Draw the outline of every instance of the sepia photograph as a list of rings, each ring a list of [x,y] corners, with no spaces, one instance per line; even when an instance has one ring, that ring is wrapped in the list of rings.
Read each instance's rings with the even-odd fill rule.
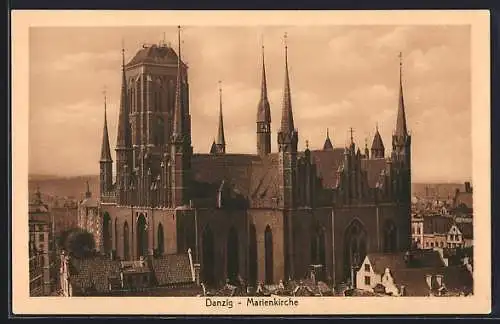
[[[13,50],[13,78],[24,90],[13,94],[13,134],[24,133],[21,145],[12,144],[26,170],[17,167],[12,176],[20,193],[12,204],[25,204],[13,217],[13,273],[20,269],[11,282],[33,312],[63,312],[66,305],[72,314],[96,312],[88,302],[107,312],[145,314],[255,314],[400,313],[490,311],[489,119],[489,16],[487,12],[391,13],[393,20],[377,13],[273,13],[277,20],[264,19],[272,13],[179,13],[171,12],[103,13],[35,13],[18,14],[22,71],[16,74],[16,45]],[[139,304],[119,297],[146,297],[159,303],[153,309]],[[355,296],[374,306],[359,311]],[[91,20],[92,15],[103,16],[103,24]],[[136,14],[142,23],[130,22]]]

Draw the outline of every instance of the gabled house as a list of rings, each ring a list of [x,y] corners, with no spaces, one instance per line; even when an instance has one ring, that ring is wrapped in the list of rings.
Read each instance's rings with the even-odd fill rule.
[[[356,275],[356,288],[365,291],[393,296],[442,296],[451,293],[459,293],[468,294],[472,292],[472,274],[465,265],[449,267],[446,266],[442,258],[437,251],[414,251],[405,253],[375,253],[367,255]]]

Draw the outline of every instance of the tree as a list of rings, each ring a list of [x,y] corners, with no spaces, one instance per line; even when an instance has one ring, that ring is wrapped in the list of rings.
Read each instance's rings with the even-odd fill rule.
[[[83,229],[76,228],[68,230],[62,233],[59,239],[60,246],[62,247],[72,256],[79,258],[87,256],[91,254],[95,248],[95,243],[93,235],[89,232]]]

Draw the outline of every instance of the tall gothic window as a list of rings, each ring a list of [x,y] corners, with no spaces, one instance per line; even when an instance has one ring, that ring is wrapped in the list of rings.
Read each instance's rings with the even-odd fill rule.
[[[102,229],[103,235],[103,249],[105,253],[109,253],[111,251],[112,239],[112,231],[111,226],[112,228],[112,223],[110,215],[106,212],[105,212],[103,216],[103,231]]]
[[[325,232],[324,228],[317,224],[312,227],[311,234],[311,264],[319,264],[326,265],[325,244]]]
[[[130,260],[130,250],[129,241],[130,243],[129,236],[129,229],[128,222],[125,221],[123,229],[123,256],[125,260]]]
[[[366,255],[367,247],[367,234],[365,229],[363,225],[356,219],[349,224],[344,233],[344,279],[351,279],[353,268],[355,270],[360,266],[364,259]]]
[[[397,250],[397,230],[396,226],[392,220],[388,220],[384,223],[383,232],[384,252],[396,252]]]
[[[273,242],[272,231],[269,225],[267,225],[265,231],[264,235],[265,255],[265,283],[268,284],[272,284],[273,282]]]
[[[141,256],[146,257],[148,253],[148,238],[147,225],[146,220],[144,214],[141,213],[138,218],[137,223],[137,250],[138,256]]]
[[[258,263],[257,254],[257,246],[256,229],[254,224],[250,224],[249,233],[249,277],[248,275],[250,285],[255,285],[257,280],[257,267]]]
[[[159,223],[157,233],[158,248],[158,252],[161,256],[165,251],[164,244],[164,232],[162,223]]]
[[[214,238],[211,230],[208,225],[204,230],[202,236],[202,263],[203,261],[202,268],[202,277],[205,284],[209,285],[213,285],[215,282],[215,261],[214,259],[215,255]]]
[[[239,244],[238,238],[238,234],[235,228],[231,227],[228,233],[227,240],[227,276],[230,280],[235,281],[239,273],[239,259],[238,242]]]

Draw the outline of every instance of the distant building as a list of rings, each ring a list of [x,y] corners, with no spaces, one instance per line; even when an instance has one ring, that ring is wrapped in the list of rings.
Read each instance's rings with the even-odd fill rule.
[[[97,199],[93,197],[87,181],[87,188],[84,199],[80,202],[78,206],[77,217],[77,223],[79,228],[86,230],[93,235],[95,244],[97,248],[101,245],[102,241],[102,218],[99,211],[99,203]],[[110,230],[109,228],[105,228],[106,232]]]
[[[435,215],[421,216],[416,216],[411,219],[412,236],[412,240],[417,243],[418,248],[427,249],[438,247],[444,248],[448,246],[448,233],[453,223],[453,218],[439,214],[433,214]]]
[[[29,262],[30,269],[30,284],[32,280],[38,283],[34,284],[37,288],[40,279],[42,283],[42,295],[50,295],[53,288],[53,284],[51,276],[51,261],[52,263],[50,244],[50,225],[44,221],[30,220],[29,223],[29,229],[30,263]],[[38,294],[38,292],[35,287],[33,293]],[[43,276],[40,278],[37,276],[39,275]],[[31,276],[33,274],[33,279]]]
[[[29,277],[30,283],[29,287],[30,291],[30,297],[34,297],[46,295],[48,294],[45,288],[44,284],[47,280],[46,275],[49,272],[45,271],[46,267],[46,254],[36,248],[35,238],[30,239],[29,248]],[[33,236],[35,235],[33,232]]]
[[[61,295],[66,297],[83,296],[191,296],[201,294],[201,288],[197,283],[197,275],[190,252],[183,254],[176,254],[164,255],[151,260],[125,261],[111,260],[102,256],[95,256],[82,259],[71,257],[64,253],[61,256]]]
[[[356,288],[361,290],[395,296],[433,296],[466,295],[472,293],[472,274],[465,265],[447,267],[443,261],[439,253],[435,251],[414,251],[406,253],[378,253],[368,254],[364,260],[361,267],[356,274]]]
[[[54,234],[56,238],[64,231],[74,228],[78,228],[78,205],[68,202],[60,206],[51,206],[50,211],[51,215],[54,222]]]
[[[29,233],[29,245],[31,250],[30,259],[30,273],[37,273],[41,269],[43,276],[43,295],[50,295],[55,288],[55,280],[53,271],[54,267],[54,246],[53,225],[52,218],[47,205],[42,200],[39,188],[37,188],[34,200],[29,203],[29,213],[28,217]]]
[[[465,191],[456,190],[455,195],[453,201],[453,211],[456,217],[466,217],[473,218],[473,190],[470,182],[465,182]]]

